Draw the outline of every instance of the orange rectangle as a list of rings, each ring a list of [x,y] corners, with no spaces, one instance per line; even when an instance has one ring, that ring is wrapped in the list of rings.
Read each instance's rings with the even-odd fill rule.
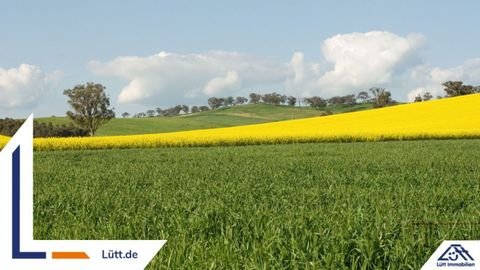
[[[52,252],[52,259],[89,259],[89,256],[84,252]]]

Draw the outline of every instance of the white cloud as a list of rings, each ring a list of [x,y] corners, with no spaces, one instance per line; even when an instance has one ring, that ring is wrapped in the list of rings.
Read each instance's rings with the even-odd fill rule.
[[[127,85],[122,89],[118,97],[118,103],[125,103],[158,104],[159,101],[166,100],[173,102],[187,98],[199,98],[203,100],[206,96],[215,94],[222,95],[238,90],[241,85],[245,91],[250,88],[274,84],[282,81],[286,76],[287,69],[285,64],[276,62],[272,60],[234,52],[222,52],[216,51],[202,54],[179,54],[162,52],[158,54],[146,57],[119,57],[106,63],[95,61],[89,63],[88,67],[95,75],[114,77],[129,81]]]
[[[1,99],[0,108],[11,109],[23,108],[27,106],[30,106],[39,100],[45,93],[47,91],[50,84],[58,81],[62,74],[61,72],[57,71],[47,74],[43,73],[40,68],[32,65],[22,64],[17,68],[8,69],[0,68],[0,101]]]
[[[324,89],[321,89],[318,84],[318,80],[326,71],[326,65],[320,63],[306,62],[303,52],[295,52],[292,57],[288,66],[288,76],[285,81],[285,90],[286,94],[303,97],[314,95],[320,95],[324,94]]]
[[[203,92],[207,95],[215,95],[222,92],[226,90],[233,89],[239,84],[239,80],[238,73],[234,71],[228,71],[225,77],[217,77],[209,81],[205,86],[203,90]]]
[[[403,37],[387,32],[373,31],[375,32],[343,34],[335,36],[326,40],[321,48],[324,56],[327,61],[333,63],[334,68],[323,75],[319,80],[319,86],[322,88],[328,88],[338,92],[350,91],[354,89],[369,87],[382,84],[386,84],[392,81],[396,71],[404,65],[408,65],[414,59],[419,47],[423,44],[424,39],[421,35],[413,34]]]
[[[304,58],[304,54],[301,52],[295,52],[292,57],[291,62],[291,67],[293,71],[293,83],[297,84],[303,82],[305,75]]]
[[[247,95],[251,92],[259,92],[276,91],[299,97],[315,95],[326,97],[353,93],[376,86],[386,88],[392,92],[394,98],[401,100],[410,99],[418,93],[431,92],[433,96],[443,94],[441,83],[447,80],[462,80],[473,83],[480,75],[480,59],[472,59],[457,67],[443,69],[431,66],[421,61],[421,50],[426,38],[419,34],[411,34],[403,36],[383,31],[374,31],[363,33],[353,33],[337,35],[325,40],[321,47],[322,59],[317,61],[308,61],[302,51],[293,52],[290,61],[283,61],[234,52],[217,51],[194,54],[180,54],[163,52],[145,57],[119,57],[107,62],[91,61],[87,67],[97,76],[118,78],[127,82],[118,95],[118,102],[124,104],[156,105],[161,104],[173,105],[177,103],[204,104],[207,96]]]

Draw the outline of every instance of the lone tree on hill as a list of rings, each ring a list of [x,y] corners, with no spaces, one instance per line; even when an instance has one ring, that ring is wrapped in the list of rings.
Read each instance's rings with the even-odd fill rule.
[[[105,91],[106,87],[100,84],[96,84],[90,81],[89,83],[76,85],[73,89],[65,89],[63,93],[65,95],[69,98],[68,102],[74,111],[67,111],[67,115],[74,123],[80,127],[88,130],[90,136],[94,136],[99,126],[115,117],[114,108],[109,108],[110,104],[110,100]]]

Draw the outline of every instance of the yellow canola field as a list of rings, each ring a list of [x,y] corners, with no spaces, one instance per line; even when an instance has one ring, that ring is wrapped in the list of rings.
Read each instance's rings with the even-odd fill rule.
[[[121,136],[73,138],[39,138],[34,140],[35,150],[99,149],[124,148],[186,147],[191,146],[244,145],[286,143],[319,142],[340,142],[363,141],[399,140],[443,138],[480,138],[480,94],[450,98],[426,102],[407,104],[378,109],[320,117],[234,127],[154,134]]]
[[[2,147],[7,143],[10,138],[11,137],[0,135],[0,146]]]

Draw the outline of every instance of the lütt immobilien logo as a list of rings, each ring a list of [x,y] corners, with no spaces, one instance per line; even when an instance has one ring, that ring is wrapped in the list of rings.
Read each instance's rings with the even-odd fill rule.
[[[15,135],[3,149],[0,153],[0,218],[1,222],[0,231],[0,265],[2,270],[28,270],[57,269],[61,270],[88,269],[144,269],[154,256],[167,241],[163,240],[33,240],[33,116],[31,115]]]
[[[449,267],[453,266],[460,267],[475,267],[475,262],[474,258],[470,255],[469,251],[460,244],[453,244],[448,247],[438,259],[437,266],[440,267]]]

